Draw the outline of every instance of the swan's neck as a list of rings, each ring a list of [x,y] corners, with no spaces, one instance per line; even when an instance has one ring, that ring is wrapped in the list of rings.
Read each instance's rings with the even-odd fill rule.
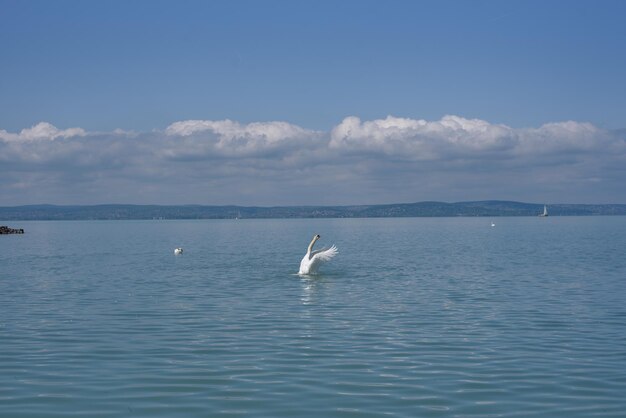
[[[312,250],[314,245],[317,240],[317,237],[314,237],[308,247],[307,252],[307,253],[311,253]]]

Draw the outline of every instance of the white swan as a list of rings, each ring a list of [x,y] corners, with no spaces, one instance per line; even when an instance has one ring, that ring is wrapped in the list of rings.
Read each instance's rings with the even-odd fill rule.
[[[177,255],[181,254],[183,253],[183,249],[179,247],[180,248],[176,248],[174,251],[174,254]]]
[[[317,271],[320,265],[332,259],[338,252],[337,246],[333,245],[327,249],[312,251],[314,245],[317,240],[321,238],[320,235],[315,235],[309,245],[306,253],[301,262],[298,274],[304,275],[317,273]]]

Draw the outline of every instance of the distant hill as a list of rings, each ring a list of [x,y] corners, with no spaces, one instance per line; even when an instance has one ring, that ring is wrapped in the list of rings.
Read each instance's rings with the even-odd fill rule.
[[[267,218],[361,218],[384,217],[460,217],[536,216],[543,211],[543,204],[526,203],[507,201],[449,202],[424,202],[400,204],[344,206],[289,206],[267,207],[182,205],[178,206],[146,205],[100,205],[76,206],[33,205],[6,207],[0,207],[0,221],[23,220],[93,220],[202,219]],[[626,215],[626,204],[549,204],[548,209],[550,216]]]

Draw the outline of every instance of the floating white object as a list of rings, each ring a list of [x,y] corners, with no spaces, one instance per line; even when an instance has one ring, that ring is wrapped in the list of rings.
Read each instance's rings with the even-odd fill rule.
[[[312,249],[316,241],[322,237],[319,235],[315,235],[310,243],[306,253],[301,262],[298,274],[315,274],[317,271],[320,265],[332,259],[338,252],[337,246],[333,245],[327,249],[312,251]]]
[[[180,248],[176,248],[174,251],[174,254],[178,255],[183,253],[183,249],[179,247]]]

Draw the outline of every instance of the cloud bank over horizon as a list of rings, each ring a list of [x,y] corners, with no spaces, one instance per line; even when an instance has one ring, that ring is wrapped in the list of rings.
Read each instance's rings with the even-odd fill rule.
[[[45,121],[17,132],[0,131],[0,206],[43,203],[66,204],[127,203],[144,204],[328,205],[393,203],[429,200],[453,201],[495,199],[553,203],[626,203],[626,131],[609,131],[585,122],[569,121],[550,123],[534,128],[518,129],[482,120],[449,115],[434,121],[389,116],[383,119],[363,120],[355,116],[346,117],[329,131],[310,130],[284,121],[242,123],[231,120],[185,120],[172,123],[164,131],[134,132],[118,130],[110,132],[91,132],[79,127],[61,129]]]

